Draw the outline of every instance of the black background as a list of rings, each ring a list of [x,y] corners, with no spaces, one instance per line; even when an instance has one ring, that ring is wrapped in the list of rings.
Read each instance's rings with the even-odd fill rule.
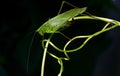
[[[28,72],[27,71],[27,63],[28,53],[30,46],[31,40],[36,29],[40,27],[45,21],[57,15],[59,9],[61,4],[62,0],[12,0],[6,1],[8,0],[2,0],[4,1],[0,1],[0,16],[1,20],[0,29],[0,76],[40,76],[40,72],[41,62],[43,50],[41,46],[41,42],[42,38],[39,34],[36,34],[32,45],[31,49]],[[74,53],[70,53],[70,61],[64,61],[65,70],[64,71],[63,76],[119,76],[120,72],[120,64],[119,41],[120,43],[119,38],[120,38],[119,33],[119,28],[113,30],[100,35],[91,40],[84,48]],[[87,6],[88,7],[87,12],[89,12],[94,15],[106,17],[111,18],[118,20],[120,19],[119,0],[117,3],[117,0],[113,2],[109,0],[65,0],[79,7],[83,7]],[[80,20],[82,21],[75,21],[75,24],[68,28],[63,31],[61,31],[71,38],[77,35],[91,34],[101,29],[102,28],[104,23],[100,21],[84,20]],[[51,57],[48,54],[47,56],[45,72],[45,76],[57,76],[57,75],[59,71],[59,66],[56,60]],[[58,34],[59,35],[55,34],[53,42],[57,43],[57,46],[62,47],[63,43],[64,43],[65,39]],[[79,40],[77,42],[72,45],[71,44],[71,48],[75,48],[83,41]],[[73,7],[70,6],[65,4],[64,9],[63,7],[63,12]],[[49,49],[53,51],[57,51],[51,48]],[[55,52],[56,54],[60,55],[62,55],[56,52]],[[82,54],[81,51],[82,50]]]

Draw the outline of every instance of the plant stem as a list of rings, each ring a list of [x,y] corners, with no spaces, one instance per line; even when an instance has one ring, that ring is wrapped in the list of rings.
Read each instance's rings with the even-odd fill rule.
[[[49,43],[49,41],[47,41],[45,47],[43,55],[42,63],[41,68],[41,76],[44,76],[44,72],[45,62],[47,50]]]
[[[41,42],[43,42],[42,45],[44,49],[43,57],[42,61],[41,70],[41,76],[44,76],[44,71],[45,65],[46,55],[48,47],[49,44],[55,48],[57,50],[61,52],[65,52],[64,53],[67,58],[66,59],[64,58],[60,58],[56,56],[51,53],[49,53],[51,56],[58,60],[59,63],[61,67],[60,72],[58,75],[59,76],[61,76],[63,71],[63,64],[62,59],[67,60],[69,60],[69,56],[68,56],[67,52],[74,52],[81,49],[84,45],[85,46],[86,43],[92,38],[104,32],[108,31],[117,27],[120,26],[120,22],[118,21],[106,18],[94,16],[77,16],[79,17],[74,17],[74,20],[85,19],[89,19],[100,20],[108,23],[103,27],[103,29],[91,35],[82,36],[78,36],[74,37],[68,41],[65,45],[63,49],[60,49],[56,46],[50,41],[51,38],[54,33],[52,33],[48,39],[45,39]],[[79,38],[86,38],[86,39],[83,43],[82,45],[77,48],[70,50],[66,50],[67,46],[73,41],[76,39],[78,39]],[[109,27],[108,26],[110,23],[115,24],[113,26]],[[46,42],[45,47],[44,46],[44,42]],[[72,19],[69,19],[70,22]]]
[[[120,22],[112,19],[102,17],[94,16],[77,16],[79,17],[75,17],[68,20],[71,21],[72,21],[72,19],[76,20],[83,19],[88,19],[99,20],[110,23],[116,24],[120,25]]]
[[[43,45],[44,51],[42,60],[41,69],[41,76],[44,76],[44,73],[45,63],[47,51],[50,40],[54,33],[52,33],[49,38],[48,38],[46,43],[44,48],[44,46]],[[44,41],[44,40],[43,39],[43,41]]]

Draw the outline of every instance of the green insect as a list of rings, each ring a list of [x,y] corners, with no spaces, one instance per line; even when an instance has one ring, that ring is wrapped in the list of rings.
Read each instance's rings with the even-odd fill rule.
[[[41,35],[43,36],[45,33],[56,33],[54,32],[59,31],[59,29],[70,26],[70,22],[68,20],[75,17],[76,16],[85,12],[87,8],[88,7],[83,7],[85,8],[75,8],[67,11],[52,18],[43,24],[41,24],[43,25],[39,27],[36,31],[37,32]]]
[[[65,12],[61,14],[59,14],[56,16],[50,19],[41,25],[36,31],[37,32],[42,36],[46,33],[53,33],[51,34],[58,32],[56,31],[60,31],[60,30],[70,26],[71,25],[69,20],[72,19],[74,19],[74,17],[83,13],[86,11],[87,7],[79,8],[71,4],[67,2],[63,1],[62,5],[61,6],[60,10],[61,12],[62,6],[65,2],[66,3],[69,5],[72,5],[74,7],[76,7],[72,9]],[[41,70],[41,76],[44,76],[44,72],[45,60],[47,50],[46,49],[48,48],[45,48],[43,56],[42,64],[41,67],[42,65]],[[27,72],[28,70],[28,61],[29,63],[30,49],[29,51],[27,65]],[[31,46],[32,46],[33,38],[30,45]],[[61,71],[60,74],[62,73]],[[47,44],[46,46],[48,46]]]

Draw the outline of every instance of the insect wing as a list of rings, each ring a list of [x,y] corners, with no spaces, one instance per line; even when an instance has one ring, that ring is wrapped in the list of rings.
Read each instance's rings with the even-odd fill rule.
[[[87,7],[83,7],[85,8],[75,8],[65,12],[50,19],[37,29],[36,32],[37,32],[41,35],[43,35],[45,33],[54,33],[58,30],[63,27],[65,27],[65,25],[64,25],[69,19],[74,17],[80,14],[81,14],[86,11]]]

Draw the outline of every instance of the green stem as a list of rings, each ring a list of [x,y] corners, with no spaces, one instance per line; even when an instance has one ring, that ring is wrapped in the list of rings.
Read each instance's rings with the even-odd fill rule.
[[[102,17],[94,16],[77,16],[79,17],[75,17],[68,20],[71,21],[72,21],[72,19],[76,20],[83,19],[90,19],[99,20],[109,23],[118,24],[120,27],[120,22],[112,19]]]
[[[99,31],[91,35],[88,35],[84,37],[84,38],[87,38],[83,43],[83,44],[77,48],[76,49],[72,49],[72,50],[63,50],[54,45],[52,42],[49,42],[50,45],[53,46],[55,49],[58,50],[58,51],[66,53],[65,52],[74,52],[74,51],[80,50],[90,39],[102,33],[108,31],[119,26],[118,25],[114,25],[101,31]],[[82,36],[77,36],[68,41],[65,46],[64,49],[74,40],[78,38],[83,38]],[[48,40],[44,40],[46,43]],[[89,36],[89,37],[88,36]],[[87,37],[88,37],[88,38]]]
[[[44,42],[42,45],[44,49],[43,58],[42,58],[41,71],[41,76],[44,76],[44,73],[45,63],[47,51],[50,40],[53,35],[54,34],[51,34],[47,41],[45,45],[45,48],[44,46]],[[42,40],[42,42],[43,42],[43,41]]]
[[[102,33],[112,29],[118,26],[116,25],[113,26],[108,28],[107,28],[101,31],[99,31],[91,35],[85,40],[81,46],[75,49],[70,50],[66,50],[66,52],[73,52],[79,50],[92,38]],[[78,36],[76,37],[75,37],[69,41],[68,42],[67,44],[66,42],[65,49],[68,45],[69,44],[74,40],[80,37]]]
[[[85,19],[89,19],[100,20],[108,23],[103,27],[103,29],[91,35],[79,36],[74,37],[68,41],[65,45],[63,49],[61,49],[54,45],[50,40],[52,36],[54,33],[51,35],[49,39],[45,39],[42,41],[42,45],[44,49],[44,52],[42,61],[41,72],[41,76],[44,76],[44,71],[45,63],[46,55],[49,43],[53,48],[54,48],[59,51],[61,52],[65,52],[64,53],[67,58],[60,58],[50,53],[49,54],[54,57],[54,58],[58,60],[59,64],[61,65],[61,69],[59,74],[58,75],[58,76],[62,76],[61,75],[63,71],[63,64],[62,59],[69,60],[69,56],[68,56],[67,52],[72,52],[80,50],[84,45],[85,47],[85,43],[86,45],[88,41],[92,38],[104,32],[108,31],[117,27],[120,26],[120,22],[118,22],[118,21],[106,18],[94,16],[77,16],[79,17],[74,17],[74,20]],[[86,38],[86,39],[81,46],[78,47],[74,49],[70,50],[66,50],[66,49],[71,42],[79,38]],[[110,23],[115,24],[113,26],[109,27],[108,26]],[[44,46],[44,42],[46,42],[45,47]],[[73,19],[68,20],[70,21]]]
[[[62,73],[64,69],[63,64],[62,58],[63,59],[65,58],[58,57],[53,54],[49,52],[48,51],[49,55],[58,60],[58,62],[60,65],[60,71],[58,75],[58,76],[62,76]]]
[[[47,50],[49,43],[49,41],[47,41],[45,47],[43,55],[42,63],[41,68],[41,76],[44,76],[44,72],[45,62]]]

